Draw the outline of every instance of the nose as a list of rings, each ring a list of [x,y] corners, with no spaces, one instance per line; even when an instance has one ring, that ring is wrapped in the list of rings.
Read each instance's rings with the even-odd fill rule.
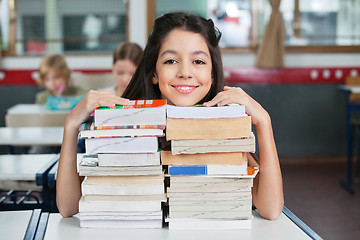
[[[191,65],[186,63],[183,63],[179,64],[179,67],[177,77],[181,79],[191,79],[193,76],[191,69]]]

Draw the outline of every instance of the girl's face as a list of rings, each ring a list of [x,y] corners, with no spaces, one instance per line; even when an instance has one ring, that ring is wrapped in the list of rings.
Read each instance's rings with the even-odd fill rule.
[[[51,91],[53,95],[58,95],[60,89],[63,88],[64,85],[66,85],[66,79],[62,76],[57,73],[54,69],[49,69],[44,79],[44,84],[45,88]]]
[[[126,89],[126,88],[130,81],[136,69],[136,66],[130,60],[126,59],[122,60],[120,60],[116,61],[112,68],[113,74],[115,78],[116,82],[116,87],[122,89],[122,90]]]
[[[156,65],[156,71],[153,78],[153,83],[158,84],[163,97],[167,99],[169,104],[172,104],[182,106],[190,106],[199,102],[210,90],[212,82],[212,65],[210,53],[204,38],[199,34],[180,29],[175,29],[169,33],[162,43]]]

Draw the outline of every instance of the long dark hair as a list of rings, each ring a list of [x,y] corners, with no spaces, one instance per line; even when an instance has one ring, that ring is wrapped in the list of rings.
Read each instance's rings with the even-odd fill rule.
[[[200,16],[181,12],[172,12],[174,13],[169,13],[155,19],[153,28],[149,36],[148,41],[137,69],[131,81],[122,96],[122,97],[130,99],[157,99],[161,98],[161,93],[158,84],[153,84],[152,81],[153,75],[156,70],[156,65],[161,45],[166,36],[174,29],[182,29],[202,35],[206,42],[211,56],[212,64],[212,71],[213,83],[208,93],[199,103],[211,100],[218,92],[222,91],[225,84],[223,73],[223,68],[220,49],[218,45],[222,33],[215,27],[213,22],[211,19],[207,20]]]

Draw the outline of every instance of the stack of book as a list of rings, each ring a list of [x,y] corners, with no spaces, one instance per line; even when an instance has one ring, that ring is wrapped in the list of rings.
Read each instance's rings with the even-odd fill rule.
[[[251,190],[254,178],[258,170],[247,165],[247,152],[255,152],[255,138],[251,130],[251,118],[245,112],[245,107],[240,105],[219,107],[185,107],[167,106],[167,115],[166,139],[171,141],[171,151],[161,151],[161,160],[163,165],[168,165],[168,173],[170,177],[170,185],[167,189],[169,212],[166,219],[169,223],[169,229],[246,229],[251,228],[252,210],[252,197]]]
[[[119,228],[161,228],[163,216],[162,211],[162,203],[166,201],[166,197],[164,189],[164,175],[160,161],[160,155],[158,145],[158,137],[164,136],[164,130],[166,122],[166,100],[132,100],[129,105],[119,106],[111,108],[96,108],[93,122],[84,123],[81,127],[79,136],[85,139],[85,146],[86,152],[79,166],[79,176],[85,176],[81,186],[82,196],[79,202],[80,227]]]

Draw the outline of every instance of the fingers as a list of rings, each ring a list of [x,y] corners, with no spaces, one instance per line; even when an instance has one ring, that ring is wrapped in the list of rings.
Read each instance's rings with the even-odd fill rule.
[[[209,101],[204,103],[203,105],[208,107],[213,106],[222,106],[233,103],[240,104],[244,104],[248,101],[246,99],[248,95],[240,88],[236,87],[231,87],[225,86],[223,91],[217,94],[213,99]]]

